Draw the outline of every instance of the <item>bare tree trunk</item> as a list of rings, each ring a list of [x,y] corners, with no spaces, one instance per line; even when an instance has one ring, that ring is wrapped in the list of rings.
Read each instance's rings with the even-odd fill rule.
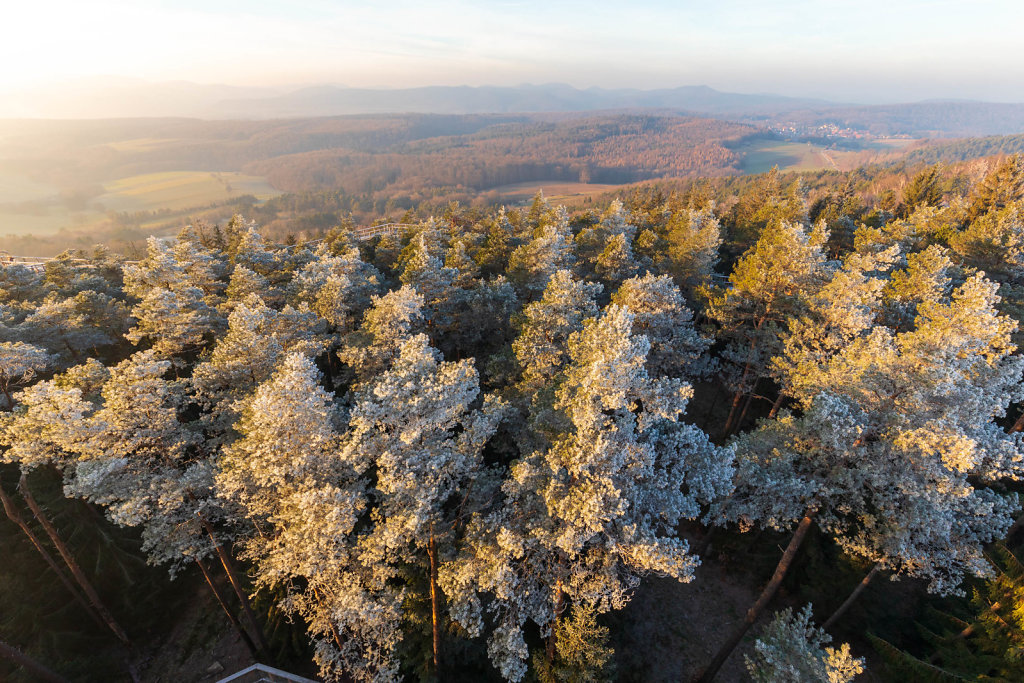
[[[781,584],[792,563],[798,549],[805,538],[813,522],[813,512],[808,511],[801,520],[771,578],[758,599],[748,611],[742,623],[723,645],[712,661],[695,679],[699,683],[708,683],[713,680],[722,666],[774,596]]]
[[[436,541],[433,531],[433,525],[431,525],[431,531],[428,544],[428,552],[430,567],[430,594],[431,600],[432,622],[433,660],[436,675],[440,678],[441,674],[440,656],[441,644],[440,617],[440,600],[438,584],[438,559]]]
[[[251,655],[255,658],[257,657],[257,650],[250,636],[244,629],[229,607],[225,598],[215,584],[211,576],[204,563],[196,556],[195,561],[199,567],[207,583],[234,629],[239,633]]]
[[[774,419],[782,405],[784,399],[784,395],[781,389],[768,415],[768,419]]]
[[[234,568],[231,559],[215,535],[209,522],[200,514],[199,518],[212,543],[231,584],[239,599],[248,622],[256,638],[260,651],[269,659],[269,647],[262,629],[257,621],[246,594]]]
[[[837,610],[826,620],[822,626],[823,629],[827,629],[833,625],[850,607],[864,590],[873,578],[881,569],[881,565],[877,562],[868,573],[861,581]]]
[[[742,410],[733,426],[733,433],[738,432],[742,426],[746,417],[749,408],[753,399],[753,393],[747,394]]]
[[[0,640],[0,657],[13,662],[27,671],[35,678],[42,681],[47,681],[51,683],[69,683],[66,679],[23,653],[18,649]]]
[[[63,559],[73,577],[99,615],[119,640],[130,648],[132,644],[126,633],[104,604],[91,582],[82,570],[68,547],[44,513],[32,495],[24,472],[19,482],[19,489],[33,514],[40,523]]]
[[[737,390],[734,394],[730,407],[730,411],[723,429],[723,434],[728,435],[731,433],[734,419],[735,419],[740,404],[744,395],[742,390]]]
[[[1011,427],[1008,433],[1014,433],[1024,431],[1024,409],[1022,409],[1022,413]]]
[[[8,518],[19,527],[69,592],[91,618],[101,627],[105,627],[104,622],[75,587],[60,568],[55,560],[42,544],[40,540],[20,515],[10,498],[0,484],[0,501]]]
[[[742,390],[746,380],[749,375],[752,368],[752,360],[756,346],[756,339],[751,339],[744,368],[738,383],[739,390],[735,393],[725,427],[722,434],[728,436],[736,427],[733,423],[740,401],[745,394]],[[763,319],[756,324],[755,330],[759,329],[764,321]]]

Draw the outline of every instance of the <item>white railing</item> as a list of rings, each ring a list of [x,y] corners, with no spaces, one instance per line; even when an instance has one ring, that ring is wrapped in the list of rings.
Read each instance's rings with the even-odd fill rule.
[[[357,227],[352,231],[358,240],[363,241],[388,234],[394,235],[402,232],[408,229],[414,229],[420,226],[414,224],[396,223],[387,223],[371,226]]]
[[[417,224],[393,223],[386,223],[370,226],[361,226],[353,229],[353,233],[358,241],[364,241],[388,234],[394,235],[402,233],[406,230],[418,228]],[[44,268],[46,263],[56,259],[55,257],[14,256],[0,251],[0,268],[15,265],[21,265],[32,270],[40,270]],[[86,259],[72,258],[70,262],[91,266]],[[304,242],[303,245],[311,245],[323,241],[320,239]],[[136,263],[136,261],[126,261],[122,263]]]
[[[216,682],[219,683],[318,683],[314,680],[302,677],[271,667],[261,664],[255,664]]]

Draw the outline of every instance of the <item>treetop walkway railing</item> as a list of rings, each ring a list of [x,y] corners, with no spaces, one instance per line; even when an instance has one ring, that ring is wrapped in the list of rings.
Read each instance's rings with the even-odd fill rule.
[[[365,241],[379,236],[400,234],[406,230],[420,227],[416,224],[398,223],[387,223],[370,226],[362,226],[354,228],[352,232],[358,241]],[[12,255],[6,252],[0,251],[0,267],[4,267],[16,265],[21,265],[32,270],[42,270],[48,262],[58,259],[58,257],[41,257]],[[88,264],[87,259],[71,258],[70,262]],[[322,239],[307,241],[300,246],[318,244]],[[138,261],[126,261],[122,263],[135,263]]]

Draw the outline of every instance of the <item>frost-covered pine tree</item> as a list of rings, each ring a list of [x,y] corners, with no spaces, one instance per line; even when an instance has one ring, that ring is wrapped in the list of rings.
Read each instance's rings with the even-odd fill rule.
[[[350,249],[333,256],[325,243],[315,253],[315,258],[298,271],[289,284],[290,298],[294,305],[307,304],[311,310],[342,334],[352,331],[356,326],[361,315],[370,305],[372,296],[379,293],[383,278],[376,268],[362,261],[357,249]]]
[[[68,298],[62,298],[52,293],[42,302],[12,331],[14,336],[46,350],[54,356],[56,367],[65,368],[85,361],[89,355],[94,354],[100,349],[107,350],[122,342],[122,336],[131,324],[126,306],[109,295],[87,290]]]
[[[440,662],[440,595],[436,580],[441,552],[448,551],[453,501],[460,495],[468,495],[468,486],[483,468],[482,451],[504,413],[503,402],[486,396],[479,408],[475,407],[479,394],[479,379],[471,361],[443,362],[439,352],[430,347],[427,336],[420,334],[403,341],[397,358],[389,370],[356,394],[341,452],[361,473],[372,469],[375,475],[372,517],[374,525],[363,546],[363,560],[380,568],[381,573],[402,563],[414,563],[424,555],[428,559],[435,668]]]
[[[454,281],[455,286],[462,289],[470,289],[480,277],[480,269],[468,253],[465,240],[461,239],[454,241],[446,253],[444,263],[445,268],[452,268],[456,270],[457,274]]]
[[[339,419],[332,397],[321,385],[320,376],[313,363],[301,353],[288,354],[270,379],[261,384],[245,405],[237,429],[241,437],[223,451],[216,476],[218,492],[238,505],[257,530],[244,539],[245,555],[255,563],[257,586],[286,589],[282,608],[303,618],[314,641],[315,659],[326,680],[395,681],[398,667],[395,649],[401,638],[401,593],[386,583],[386,574],[361,558],[365,536],[357,528],[368,504],[366,481],[357,474],[357,463],[340,450]]]
[[[694,379],[705,377],[715,369],[706,353],[713,342],[712,338],[700,334],[694,327],[693,314],[687,306],[679,289],[668,275],[657,276],[648,274],[642,277],[635,277],[625,281],[613,295],[611,302],[629,309],[634,318],[634,334],[646,336],[651,346],[647,359],[647,370],[653,377],[666,376]]]
[[[239,403],[250,395],[260,383],[268,380],[285,354],[295,351],[316,357],[328,346],[323,333],[324,323],[309,311],[296,311],[289,306],[280,312],[270,308],[257,296],[251,295],[245,302],[237,304],[228,317],[228,330],[217,342],[208,358],[194,366],[189,382],[194,397],[204,411],[203,423],[212,428],[215,439],[229,438],[230,426],[238,419]]]
[[[918,303],[914,329],[904,331],[861,321],[861,331],[831,350],[792,342],[786,350],[802,415],[784,414],[737,439],[737,490],[721,510],[728,519],[779,529],[797,528],[771,582],[709,668],[704,680],[709,680],[778,587],[797,549],[813,523],[846,551],[891,572],[928,579],[930,591],[954,593],[965,574],[984,576],[991,571],[983,553],[984,545],[1006,534],[1018,505],[1016,496],[1002,493],[990,484],[1024,477],[1024,436],[1006,433],[996,422],[1019,395],[1024,359],[1014,355],[1010,337],[1017,323],[997,312],[997,286],[978,273],[945,296],[946,286],[933,288],[929,299]]]
[[[51,357],[45,350],[22,342],[0,342],[0,389],[6,402],[6,408],[11,410],[14,406],[14,401],[11,394],[12,389],[17,386],[29,382],[39,372],[46,369],[51,364]]]
[[[138,322],[125,334],[125,338],[137,345],[146,342],[151,350],[164,359],[197,351],[207,344],[220,322],[216,313],[204,303],[201,290],[191,287],[180,291],[154,289],[138,304],[132,308],[132,315]]]
[[[573,239],[566,211],[561,207],[550,220],[545,220],[537,229],[532,239],[514,250],[509,257],[507,275],[527,300],[533,300],[539,297],[557,271],[572,268],[576,261]]]
[[[696,292],[711,286],[711,276],[719,260],[719,249],[722,243],[720,224],[710,208],[699,210],[691,208],[677,210],[670,215],[666,227],[666,269],[692,301]]]
[[[473,257],[484,273],[488,275],[502,274],[506,272],[510,255],[517,245],[515,238],[515,229],[506,210],[503,206],[494,218],[489,223],[480,248]]]
[[[634,320],[627,309],[612,304],[600,317],[589,318],[569,340],[569,362],[557,385],[555,409],[562,413],[561,430],[551,434],[549,444],[514,462],[502,488],[503,498],[490,513],[477,515],[469,528],[464,553],[443,567],[441,582],[452,601],[452,616],[474,635],[483,631],[483,599],[496,624],[487,644],[491,659],[508,680],[520,680],[526,673],[528,656],[524,627],[532,620],[549,639],[556,623],[570,604],[596,609],[600,613],[623,607],[642,576],[651,572],[689,582],[698,561],[675,531],[680,520],[697,518],[703,505],[728,492],[732,475],[731,452],[713,446],[700,430],[679,421],[692,390],[678,379],[651,379],[644,368],[649,345],[645,337],[632,335]]]
[[[216,505],[205,501],[212,482],[212,473],[207,460],[199,456],[201,437],[178,420],[178,414],[186,399],[181,382],[164,380],[171,367],[170,361],[158,359],[152,351],[138,353],[111,369],[100,398],[89,416],[77,426],[72,448],[77,458],[64,483],[69,494],[85,498],[104,507],[112,521],[120,525],[142,527],[143,546],[155,563],[171,562],[173,571],[184,562],[210,551],[196,516],[197,512],[204,512],[211,517],[217,516]]]
[[[636,228],[631,222],[631,218],[621,201],[615,199],[599,223],[584,227],[574,239],[582,273],[589,279],[596,277],[617,286],[621,281],[636,274],[639,266],[633,251],[633,243],[636,233]]]
[[[245,301],[250,295],[255,295],[261,298],[267,296],[271,289],[267,279],[251,270],[240,264],[234,264],[228,284],[225,290],[225,301],[219,309],[225,314],[230,313],[238,303]]]
[[[639,265],[634,255],[631,244],[626,234],[620,233],[609,238],[604,248],[597,258],[594,265],[594,271],[597,277],[612,286],[617,286],[625,280],[636,275],[639,269]]]
[[[372,296],[372,307],[367,310],[359,329],[344,338],[338,356],[356,376],[357,384],[371,380],[387,369],[397,356],[403,343],[418,332],[423,321],[424,297],[411,286],[407,285],[381,296]]]
[[[138,263],[125,265],[124,286],[127,293],[141,301],[132,308],[132,315],[137,321],[136,325],[124,336],[135,345],[146,341],[154,352],[162,358],[169,358],[195,351],[203,347],[222,322],[218,313],[207,301],[215,292],[210,265],[204,261],[179,261],[178,255],[189,256],[195,250],[187,250],[180,246],[176,249],[156,238],[149,238],[146,258]]]
[[[852,657],[849,644],[843,643],[839,648],[827,647],[832,639],[825,631],[811,624],[812,607],[808,605],[795,616],[790,608],[777,613],[771,622],[764,627],[755,642],[753,656],[744,656],[746,667],[753,681],[757,683],[779,683],[786,681],[805,683],[849,683],[864,670],[864,659]]]
[[[603,288],[600,284],[579,282],[573,279],[570,271],[560,270],[553,274],[540,300],[529,304],[523,310],[518,336],[512,346],[521,369],[524,382],[535,391],[553,378],[562,368],[568,358],[568,341],[571,335],[581,329],[584,320],[597,314],[598,310],[596,298]]]
[[[442,260],[434,254],[435,248],[426,232],[420,232],[410,244],[405,266],[399,278],[403,285],[414,287],[423,297],[424,301],[423,313],[426,330],[436,345],[454,330],[457,319],[457,313],[461,303],[461,291],[455,284],[460,272],[455,268],[445,266]]]

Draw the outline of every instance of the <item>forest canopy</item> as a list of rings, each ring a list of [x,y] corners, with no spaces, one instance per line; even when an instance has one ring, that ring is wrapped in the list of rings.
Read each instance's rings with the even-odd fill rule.
[[[61,592],[77,619],[96,621],[94,657],[140,662],[140,620],[99,574],[107,561],[75,562],[98,534],[111,536],[118,553],[166,569],[166,574],[134,566],[125,575],[204,580],[255,659],[291,666],[311,659],[326,680],[436,679],[590,681],[643,676],[622,646],[628,602],[656,577],[684,584],[709,580],[701,566],[746,566],[756,603],[703,649],[649,655],[680,660],[676,674],[710,681],[724,664],[757,680],[852,681],[870,659],[890,681],[910,669],[964,677],[1011,676],[1021,651],[1018,495],[1024,470],[1024,361],[1018,351],[1024,296],[1024,160],[1006,156],[969,178],[942,167],[888,171],[889,192],[861,193],[852,174],[844,186],[770,173],[717,186],[694,182],[674,193],[650,186],[590,210],[570,211],[538,195],[529,206],[492,211],[460,207],[359,238],[350,224],[313,238],[277,242],[240,214],[219,225],[195,223],[170,239],[152,238],[134,261],[104,248],[63,254],[39,268],[8,264],[0,272],[0,484],[6,516],[0,538],[26,565],[0,568],[4,602],[19,605],[0,625],[0,641],[67,677],[85,680],[98,664],[43,632],[17,628],[18,620],[48,622],[37,594]],[[521,124],[510,123],[497,135],[474,134],[471,148],[500,150]],[[845,601],[875,589],[905,605],[896,619],[868,600]],[[702,163],[728,163],[727,153],[710,144]],[[24,670],[0,661],[0,674],[28,677]],[[51,521],[32,494],[45,488]],[[755,625],[755,642],[729,656]],[[1018,601],[1004,619],[993,602]],[[664,135],[688,134],[683,118]],[[619,123],[647,134],[643,119]]]

